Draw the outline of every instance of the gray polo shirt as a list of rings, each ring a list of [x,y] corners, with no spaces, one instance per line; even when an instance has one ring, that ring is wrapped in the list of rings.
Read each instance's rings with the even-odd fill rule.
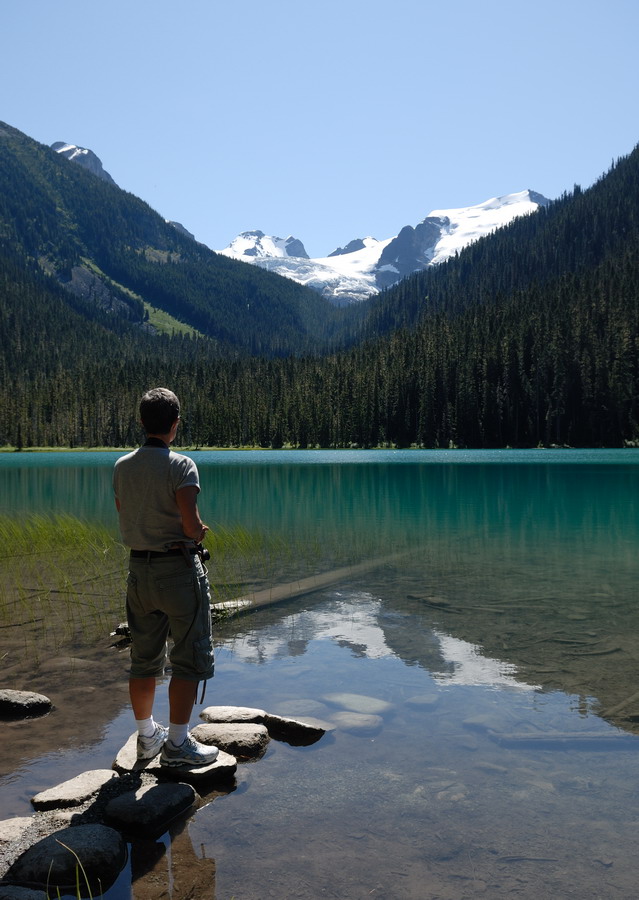
[[[183,533],[181,518],[175,496],[178,489],[189,486],[200,488],[197,466],[191,459],[166,448],[151,446],[143,446],[117,460],[113,471],[113,484],[115,495],[120,504],[119,521],[123,542],[132,549],[162,551],[179,542],[194,543]]]

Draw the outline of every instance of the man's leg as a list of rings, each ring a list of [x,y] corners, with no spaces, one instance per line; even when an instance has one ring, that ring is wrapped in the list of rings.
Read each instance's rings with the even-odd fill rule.
[[[180,678],[172,677],[169,684],[168,693],[169,697],[170,723],[178,725],[188,725],[196,698],[198,682]]]
[[[137,759],[151,759],[159,752],[168,734],[168,730],[154,721],[152,713],[155,693],[156,681],[154,677],[130,677],[129,682],[129,693],[138,731],[137,746]]]
[[[156,685],[156,681],[155,677],[143,677],[139,678],[133,677],[129,679],[129,692],[134,716],[136,720],[142,720],[150,718],[152,714]]]

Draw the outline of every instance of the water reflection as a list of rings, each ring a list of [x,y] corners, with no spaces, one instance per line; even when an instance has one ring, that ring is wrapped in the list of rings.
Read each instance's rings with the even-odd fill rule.
[[[238,790],[224,797],[210,797],[158,861],[140,866],[134,896],[152,896],[154,888],[190,875],[211,900],[273,896],[318,897],[530,897],[635,896],[634,847],[639,834],[636,777],[639,701],[636,683],[639,467],[635,463],[599,464],[583,453],[578,465],[499,462],[444,464],[419,455],[398,465],[322,463],[269,464],[201,462],[203,510],[209,521],[280,536],[292,546],[317,545],[328,550],[315,556],[325,568],[340,551],[354,561],[384,557],[385,563],[314,594],[218,623],[217,669],[206,701],[259,707],[285,715],[311,715],[334,726],[331,736],[306,749],[272,742],[263,760],[238,768]],[[87,474],[83,489],[98,497],[93,515],[111,514],[110,465]],[[385,703],[374,731],[347,715],[346,694]],[[53,487],[36,478],[36,503],[52,503],[81,487],[67,472]],[[113,736],[91,752],[91,765],[108,764],[116,748]],[[17,508],[28,479],[6,496]],[[275,580],[291,581],[289,570],[268,573]]]

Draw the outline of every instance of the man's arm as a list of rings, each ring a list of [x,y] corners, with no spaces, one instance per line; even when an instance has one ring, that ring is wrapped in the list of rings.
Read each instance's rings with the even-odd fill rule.
[[[176,501],[181,516],[183,532],[189,538],[197,542],[201,542],[209,528],[202,521],[199,514],[197,503],[198,487],[191,485],[179,489],[176,493]]]

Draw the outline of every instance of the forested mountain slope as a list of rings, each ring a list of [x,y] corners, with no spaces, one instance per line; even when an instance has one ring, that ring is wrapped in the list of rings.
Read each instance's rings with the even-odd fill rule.
[[[128,316],[95,305],[93,318],[86,315],[87,298],[70,296],[35,259],[54,259],[58,272],[78,258],[77,242],[91,227],[87,224],[69,226],[66,245],[45,244],[53,221],[70,215],[47,190],[31,207],[20,233],[4,231],[0,275],[0,335],[3,350],[0,369],[0,445],[121,446],[136,442],[135,409],[140,393],[152,384],[166,384],[177,391],[183,402],[182,440],[188,445],[368,447],[382,445],[437,447],[617,446],[639,442],[639,154],[637,149],[587,191],[577,189],[544,209],[475,244],[439,268],[414,276],[373,302],[368,318],[349,321],[351,349],[322,356],[318,352],[274,358],[276,335],[269,339],[270,356],[224,355],[211,339],[147,334]],[[184,264],[151,262],[145,249],[121,256],[98,236],[93,241],[95,264],[119,282],[118,263],[141,284],[146,276],[159,293],[168,289],[162,278]],[[180,234],[155,233],[155,214],[145,213],[155,254],[178,252],[189,259]],[[247,331],[265,342],[247,311]],[[42,183],[35,181],[29,190],[37,194]],[[125,223],[132,206],[120,210]]]
[[[150,304],[212,339],[220,351],[274,355],[312,349],[329,337],[337,313],[314,292],[291,281],[223,257],[186,237],[138,198],[103,180],[7,125],[0,123],[0,238],[5,254],[27,263],[32,260],[75,295],[87,300],[82,314],[89,319],[99,308],[139,326],[147,319]]]
[[[639,147],[620,160],[588,190],[576,189],[533,213],[518,218],[492,235],[467,247],[457,256],[432,269],[413,275],[372,300],[358,317],[359,309],[349,311],[356,331],[374,337],[397,328],[414,325],[424,316],[441,311],[454,315],[472,306],[493,302],[496,298],[511,296],[536,284],[540,287],[567,275],[591,270],[639,241]]]

